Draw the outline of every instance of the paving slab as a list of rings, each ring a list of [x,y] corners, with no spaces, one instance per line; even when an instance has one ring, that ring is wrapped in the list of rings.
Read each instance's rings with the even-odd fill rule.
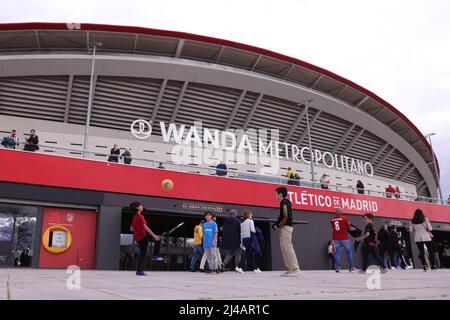
[[[412,299],[429,299],[450,300],[450,269],[425,272],[421,270],[406,270],[390,271],[385,274],[374,273],[370,274],[351,273],[344,271],[337,273],[330,271],[303,271],[300,275],[293,277],[284,277],[280,271],[272,271],[255,274],[251,272],[243,274],[228,272],[220,274],[211,274],[184,272],[147,272],[147,276],[140,277],[129,271],[121,271],[81,270],[78,279],[64,270],[30,269],[0,269],[0,299],[22,300],[27,299],[39,300],[68,299],[131,300],[148,299],[180,300],[193,299],[205,300],[228,299],[234,300],[245,299],[256,300],[260,299],[277,300],[322,299],[326,300],[341,299],[347,300],[364,299],[376,300],[381,299],[395,300]],[[210,290],[213,286],[217,290]]]

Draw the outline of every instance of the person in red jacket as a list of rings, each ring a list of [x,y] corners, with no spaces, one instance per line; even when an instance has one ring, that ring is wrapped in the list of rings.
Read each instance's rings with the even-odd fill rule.
[[[130,229],[134,234],[134,239],[138,244],[140,252],[138,259],[136,275],[142,276],[146,275],[144,272],[145,260],[147,249],[149,241],[152,241],[149,236],[150,234],[155,242],[155,246],[152,260],[157,261],[161,261],[164,259],[158,256],[160,247],[160,238],[147,226],[147,222],[142,214],[143,210],[143,205],[139,202],[134,202],[130,204],[131,210],[134,214]]]
[[[386,196],[387,198],[391,198],[395,193],[396,192],[395,187],[394,189],[391,185],[387,185],[389,186],[385,189]]]
[[[348,263],[350,272],[354,271],[353,260],[351,246],[351,239],[349,241],[348,230],[352,231],[356,230],[351,224],[348,218],[345,215],[344,217],[342,208],[338,207],[336,210],[336,215],[331,220],[332,234],[332,238],[335,249],[335,271],[340,273],[341,261],[341,251],[342,247],[345,249],[347,256]]]

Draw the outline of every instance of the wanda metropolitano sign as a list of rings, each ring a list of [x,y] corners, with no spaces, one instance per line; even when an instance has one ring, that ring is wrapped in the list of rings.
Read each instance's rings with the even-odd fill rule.
[[[172,123],[167,124],[160,120],[159,125],[163,142],[190,147],[192,145],[206,149],[242,153],[246,152],[250,155],[255,155],[279,159],[283,159],[301,163],[310,164],[310,161],[305,156],[311,153],[309,146],[299,146],[277,140],[278,134],[278,130],[256,130],[250,129],[245,131],[241,130],[231,130],[221,131],[217,129],[204,128],[200,125],[189,126]],[[316,165],[322,165],[330,169],[339,170],[358,175],[370,177],[374,176],[374,169],[371,163],[327,151],[325,152],[313,148],[312,152],[314,161]],[[151,135],[152,127],[148,121],[140,119],[135,121],[131,124],[130,131],[135,138],[142,140],[148,139]]]

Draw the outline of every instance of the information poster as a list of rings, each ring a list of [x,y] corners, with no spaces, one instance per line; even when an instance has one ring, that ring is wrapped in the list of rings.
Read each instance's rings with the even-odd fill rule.
[[[67,244],[67,235],[66,231],[54,231],[53,230],[52,235],[51,247],[60,248],[66,248]]]

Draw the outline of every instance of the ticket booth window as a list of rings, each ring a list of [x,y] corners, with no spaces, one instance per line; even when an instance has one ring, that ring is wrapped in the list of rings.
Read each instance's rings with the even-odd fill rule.
[[[45,230],[42,239],[42,243],[45,249],[49,252],[53,254],[60,254],[66,251],[70,246],[72,241],[72,237],[70,232],[67,228],[62,226],[57,225],[49,227]]]
[[[50,232],[49,243],[49,247],[56,248],[67,248],[67,232],[65,231],[52,231]]]

